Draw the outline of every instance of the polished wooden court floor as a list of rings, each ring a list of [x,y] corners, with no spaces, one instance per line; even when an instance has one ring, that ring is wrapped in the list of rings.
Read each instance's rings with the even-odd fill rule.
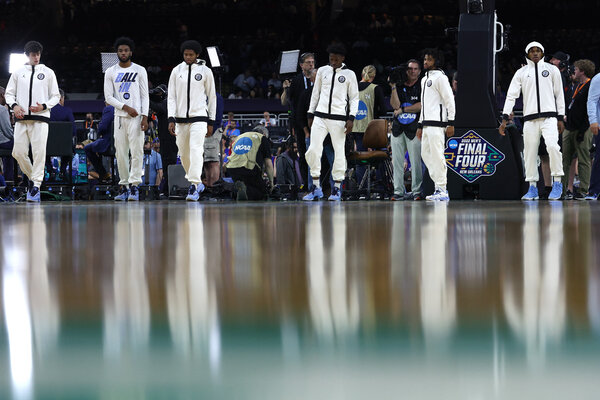
[[[420,202],[268,203],[210,203],[154,202],[124,205],[106,202],[22,204],[0,205],[0,256],[2,261],[0,311],[0,399],[544,399],[599,399],[600,383],[600,202],[459,202],[445,204]]]

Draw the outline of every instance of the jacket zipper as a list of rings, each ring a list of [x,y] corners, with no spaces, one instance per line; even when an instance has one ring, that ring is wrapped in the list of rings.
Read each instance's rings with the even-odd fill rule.
[[[537,101],[538,113],[539,115],[541,112],[541,104],[539,86],[538,66],[538,64],[536,63],[534,63],[535,70],[536,90]]]
[[[335,68],[334,70],[332,78],[332,82],[331,85],[329,102],[328,109],[328,114],[330,117],[331,113],[332,99],[334,87],[336,72]]]
[[[190,98],[190,94],[191,78],[191,70],[192,66],[190,63],[188,71],[187,94],[187,103],[186,118],[189,118]]]
[[[32,96],[33,82],[35,70],[35,65],[32,65],[32,73],[30,78],[29,97],[28,115],[31,115],[31,109],[30,109],[32,105]]]

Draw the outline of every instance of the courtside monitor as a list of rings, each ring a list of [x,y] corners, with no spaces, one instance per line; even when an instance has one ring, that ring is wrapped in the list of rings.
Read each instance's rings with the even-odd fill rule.
[[[218,47],[214,46],[210,46],[212,47],[207,47],[207,51],[210,63],[212,68],[218,68],[222,66],[221,61],[219,55],[219,51]]]
[[[282,51],[279,72],[280,75],[291,74],[296,74],[298,65],[300,50],[293,50],[291,51]]]
[[[24,65],[28,62],[28,57],[23,53],[11,53],[9,57],[9,74],[11,74],[19,68]]]
[[[109,68],[118,63],[118,58],[117,53],[101,53],[101,58],[102,70],[103,74]]]

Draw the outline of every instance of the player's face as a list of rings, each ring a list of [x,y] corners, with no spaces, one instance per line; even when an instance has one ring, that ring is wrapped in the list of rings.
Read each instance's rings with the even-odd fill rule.
[[[423,66],[425,70],[430,70],[434,68],[435,66],[435,58],[428,54],[424,56],[424,59]]]
[[[189,49],[185,49],[183,53],[183,57],[186,64],[190,65],[194,63],[198,57],[198,54],[194,51]]]
[[[542,58],[543,57],[543,53],[541,49],[537,47],[533,47],[529,50],[528,54],[528,58],[535,63],[539,62]]]
[[[126,63],[130,60],[132,56],[132,52],[129,46],[125,45],[119,45],[117,49],[117,54],[120,62]]]
[[[330,54],[329,53],[329,57],[330,67],[331,65],[334,69],[337,68],[341,67],[342,64],[345,58],[345,56],[337,54],[332,54],[334,53]]]
[[[41,53],[39,52],[30,52],[28,55],[29,65],[37,65],[40,63],[41,57]]]

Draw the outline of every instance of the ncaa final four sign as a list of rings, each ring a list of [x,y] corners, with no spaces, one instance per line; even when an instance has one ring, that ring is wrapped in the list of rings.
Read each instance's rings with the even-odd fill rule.
[[[492,176],[496,171],[496,165],[503,161],[506,156],[474,131],[472,129],[460,138],[449,138],[445,152],[446,165],[470,184],[482,176]]]

